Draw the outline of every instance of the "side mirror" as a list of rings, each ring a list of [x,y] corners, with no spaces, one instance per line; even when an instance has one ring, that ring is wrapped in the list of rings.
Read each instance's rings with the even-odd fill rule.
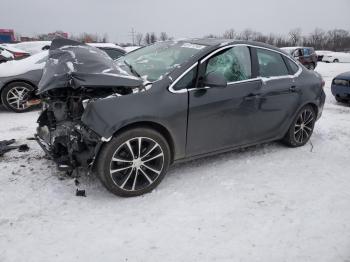
[[[217,72],[209,72],[203,79],[202,83],[204,87],[205,86],[214,87],[223,88],[227,87],[227,81],[223,75]]]

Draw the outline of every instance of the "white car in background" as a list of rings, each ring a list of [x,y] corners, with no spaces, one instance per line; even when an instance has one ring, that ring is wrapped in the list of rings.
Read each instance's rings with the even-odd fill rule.
[[[324,50],[317,50],[315,51],[319,62],[322,62],[324,56],[329,54],[333,52],[334,51]]]
[[[339,63],[337,62],[344,63],[350,63],[350,55],[349,53],[341,52],[332,52],[325,54],[322,59],[322,62],[331,63]]]
[[[39,53],[50,48],[51,42],[52,41],[30,41],[26,42],[22,42],[14,44],[8,44],[9,47],[12,47],[20,49],[25,51],[31,54],[31,55]]]

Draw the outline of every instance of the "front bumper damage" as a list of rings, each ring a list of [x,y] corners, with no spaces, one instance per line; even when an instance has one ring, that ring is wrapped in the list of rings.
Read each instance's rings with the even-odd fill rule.
[[[47,112],[43,112],[42,116],[38,119],[39,125],[35,138],[40,147],[41,147],[48,157],[56,162],[59,170],[64,171],[71,171],[79,167],[89,171],[93,166],[95,158],[103,143],[101,137],[79,122],[65,122],[57,124],[54,128],[41,122]]]

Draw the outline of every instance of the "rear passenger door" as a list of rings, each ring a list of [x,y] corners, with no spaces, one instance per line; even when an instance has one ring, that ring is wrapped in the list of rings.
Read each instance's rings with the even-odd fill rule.
[[[300,98],[300,90],[295,79],[299,67],[287,57],[283,57],[280,53],[268,49],[260,48],[255,48],[256,61],[258,62],[259,74],[262,80],[262,86],[260,91],[259,104],[259,108],[256,121],[257,126],[254,130],[259,141],[279,138],[284,135],[283,133],[290,123],[290,121],[298,107],[298,105]],[[293,70],[290,65],[286,65],[290,62],[294,68]]]

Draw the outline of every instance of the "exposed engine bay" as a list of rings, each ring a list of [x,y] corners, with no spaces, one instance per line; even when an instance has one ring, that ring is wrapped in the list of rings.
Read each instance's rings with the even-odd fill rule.
[[[56,39],[52,43],[49,55],[38,90],[38,94],[42,101],[42,112],[38,120],[36,139],[45,152],[56,162],[61,170],[72,170],[79,167],[88,168],[92,165],[96,154],[103,142],[101,137],[81,121],[85,108],[89,103],[106,98],[116,98],[145,90],[142,80],[120,68],[105,54],[99,49],[66,39]]]
[[[77,167],[82,167],[87,168],[92,164],[95,154],[95,150],[101,143],[101,138],[87,127],[81,122],[81,117],[84,111],[84,106],[95,99],[97,99],[112,95],[118,96],[127,94],[126,90],[114,88],[105,90],[88,89],[83,91],[78,91],[71,89],[57,90],[53,90],[47,93],[43,98],[43,110],[38,120],[37,137],[41,143],[41,145],[44,149],[58,164],[61,169],[73,169]]]

